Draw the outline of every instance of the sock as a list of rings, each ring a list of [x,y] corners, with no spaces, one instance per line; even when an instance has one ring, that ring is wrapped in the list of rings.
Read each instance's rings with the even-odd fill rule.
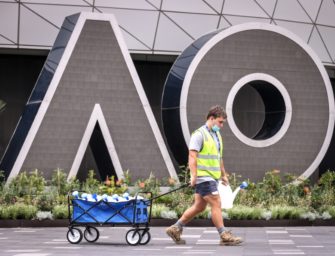
[[[229,229],[227,229],[223,226],[219,228],[217,228],[217,230],[220,235],[224,232],[228,230]]]
[[[179,220],[173,225],[176,226],[181,230],[183,230],[183,228],[185,225],[186,224],[181,221]]]

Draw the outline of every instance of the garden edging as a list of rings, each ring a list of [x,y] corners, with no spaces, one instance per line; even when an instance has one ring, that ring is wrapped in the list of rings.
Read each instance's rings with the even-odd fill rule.
[[[335,219],[326,220],[318,219],[312,221],[304,219],[278,219],[274,220],[225,220],[225,225],[228,227],[275,227],[298,226],[335,226]],[[69,226],[69,219],[43,220],[31,220],[19,219],[17,220],[0,220],[0,228],[16,228],[39,227],[65,227]],[[187,226],[200,227],[209,227],[213,225],[210,219],[195,219],[190,222]],[[177,221],[174,219],[151,219],[150,226],[169,226],[175,223]],[[125,226],[132,226],[130,225],[122,225]]]

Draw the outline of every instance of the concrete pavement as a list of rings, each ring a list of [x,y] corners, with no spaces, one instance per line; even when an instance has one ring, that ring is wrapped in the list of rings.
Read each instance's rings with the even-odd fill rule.
[[[150,227],[151,241],[146,245],[131,246],[126,243],[125,236],[130,227],[99,227],[100,237],[95,243],[89,243],[84,239],[78,244],[70,244],[66,238],[67,228],[0,228],[0,256],[38,256],[69,255],[73,256],[112,255],[135,256],[144,255],[220,255],[238,256],[241,255],[248,256],[255,255],[259,256],[272,255],[335,255],[335,227],[278,227],[236,228],[232,229],[234,234],[242,237],[245,241],[241,246],[219,246],[217,233],[214,227],[188,227],[184,229],[183,238],[187,241],[187,245],[176,245],[172,241],[165,233],[165,227]]]

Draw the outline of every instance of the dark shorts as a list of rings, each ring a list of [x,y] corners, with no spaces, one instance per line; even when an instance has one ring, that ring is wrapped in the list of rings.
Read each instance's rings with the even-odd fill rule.
[[[217,187],[218,185],[216,181],[208,181],[197,184],[196,183],[195,189],[195,193],[197,193],[201,195],[203,197],[210,194],[214,195],[218,195],[218,191]]]

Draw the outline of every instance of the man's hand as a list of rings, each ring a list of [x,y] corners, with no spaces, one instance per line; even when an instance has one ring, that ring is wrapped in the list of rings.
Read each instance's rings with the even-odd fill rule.
[[[191,178],[190,185],[191,187],[195,187],[196,183],[196,181],[197,177],[196,177],[192,175],[191,174]]]
[[[229,185],[229,181],[227,175],[223,175],[221,179],[222,179],[222,180],[223,185],[227,185],[225,186]]]

